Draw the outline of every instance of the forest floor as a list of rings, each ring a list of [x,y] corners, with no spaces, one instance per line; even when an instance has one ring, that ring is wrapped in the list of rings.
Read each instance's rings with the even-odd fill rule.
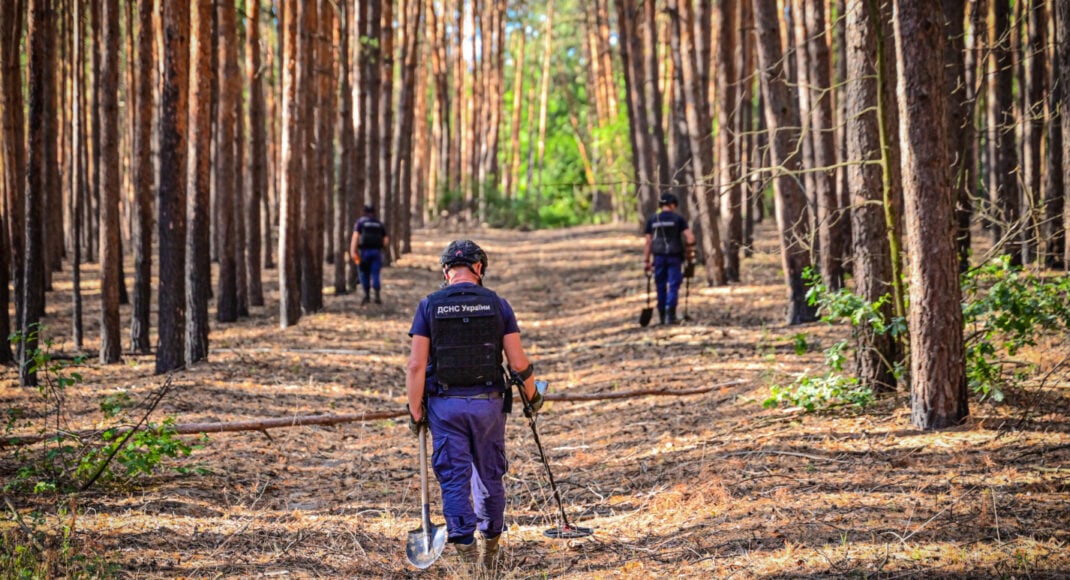
[[[528,426],[521,413],[511,415],[507,429],[508,495],[502,578],[1070,577],[1070,381],[1064,366],[1070,347],[1058,338],[1018,357],[1040,365],[1036,379],[1008,388],[1004,404],[971,402],[971,417],[960,427],[930,434],[911,427],[905,392],[865,409],[806,414],[796,409],[762,409],[770,386],[823,366],[822,349],[847,336],[848,329],[817,323],[794,328],[784,323],[785,294],[776,247],[767,241],[743,265],[743,283],[720,288],[692,285],[683,325],[640,327],[636,321],[645,302],[640,239],[628,225],[531,232],[489,230],[470,233],[491,255],[487,284],[512,302],[526,349],[553,393],[565,395],[717,387],[705,394],[586,402],[551,401],[539,417],[539,431],[571,522],[595,529],[592,537],[564,541],[545,538],[542,531],[557,524],[557,509]],[[73,499],[73,547],[129,578],[306,577],[354,578],[455,577],[458,567],[451,550],[424,573],[409,567],[405,554],[406,533],[420,524],[417,446],[403,419],[214,434],[187,458],[166,461],[156,474],[121,485],[102,483]],[[315,414],[399,411],[404,405],[404,371],[413,306],[439,285],[438,254],[451,235],[421,230],[414,235],[413,253],[384,271],[383,305],[360,306],[360,295],[325,296],[326,308],[286,330],[278,330],[276,271],[266,271],[267,305],[235,324],[213,324],[211,359],[179,374],[152,419],[174,416],[177,423],[250,420]],[[85,381],[68,389],[69,428],[82,429],[105,423],[98,406],[100,397],[124,390],[139,399],[165,383],[153,373],[153,357],[126,355],[122,364],[81,368]],[[58,273],[46,321],[57,350],[69,353],[70,272]],[[14,371],[5,368],[0,385],[0,409],[35,406],[36,391],[18,388]],[[56,499],[20,493],[9,497],[28,521],[31,509],[55,512]],[[96,271],[86,272],[87,337],[97,336]],[[0,448],[0,481],[11,481],[19,465],[11,448]],[[441,502],[432,478],[432,520],[441,522]],[[810,352],[796,353],[798,333],[805,333]],[[175,466],[208,470],[205,474],[173,472]],[[0,527],[10,534],[15,525],[7,512]]]

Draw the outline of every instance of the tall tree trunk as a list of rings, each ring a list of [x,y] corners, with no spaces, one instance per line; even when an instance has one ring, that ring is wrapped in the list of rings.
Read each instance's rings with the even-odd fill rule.
[[[688,132],[692,154],[692,170],[698,204],[695,220],[701,227],[707,283],[711,285],[723,285],[727,282],[718,219],[720,214],[718,193],[714,183],[715,167],[713,160],[713,146],[708,111],[699,82],[693,40],[693,14],[688,1],[669,0],[667,5],[670,15],[679,21],[681,59],[683,67],[683,89],[685,93]]]
[[[219,51],[217,56],[220,69],[219,80],[219,94],[217,114],[215,171],[217,213],[218,249],[219,261],[216,298],[217,320],[222,323],[233,322],[238,319],[236,256],[236,222],[235,217],[236,198],[241,194],[237,187],[236,130],[237,118],[240,107],[241,80],[237,65],[236,12],[233,0],[223,0],[216,5],[219,33]]]
[[[394,76],[393,0],[383,0],[381,5],[380,46],[379,54],[380,58],[378,71],[381,76],[380,88],[381,92],[378,115],[380,141],[377,158],[379,170],[378,203],[380,207],[380,216],[391,232],[396,233],[391,239],[391,247],[384,247],[384,265],[390,264],[396,256],[394,250],[397,243],[397,232],[399,225],[396,218],[397,210],[397,200],[391,195],[393,178],[391,161],[394,100],[393,80]]]
[[[1058,76],[1060,80],[1070,79],[1070,3],[1064,2],[1055,2],[1055,19],[1054,23],[1058,64]],[[1059,109],[1061,124],[1061,146],[1062,160],[1061,167],[1063,188],[1070,184],[1070,92],[1064,85],[1060,91]],[[1066,271],[1070,272],[1070,235],[1065,234],[1070,228],[1070,203],[1066,203],[1064,196],[1062,229],[1064,233],[1063,266]]]
[[[848,82],[846,48],[847,37],[846,22],[846,0],[834,0],[829,4],[835,7],[836,18],[830,25],[833,36],[834,56],[833,54],[835,111],[834,121],[837,165],[834,178],[835,188],[838,197],[837,202],[841,213],[840,222],[843,226],[843,238],[846,242],[844,246],[843,264],[846,271],[850,270],[852,264],[853,238],[852,193],[849,189],[849,181],[847,167],[843,164],[850,159],[847,154],[847,127],[846,98],[844,83]]]
[[[353,101],[353,88],[350,78],[349,46],[352,17],[352,6],[348,0],[340,0],[339,5],[339,22],[336,30],[339,53],[341,100],[338,117],[340,160],[337,187],[334,193],[335,215],[332,230],[335,241],[334,268],[335,296],[347,294],[346,266],[350,261],[348,257],[348,250],[350,209],[351,182],[353,178],[350,172],[350,167],[354,144]]]
[[[624,75],[624,82],[629,123],[629,136],[632,152],[632,160],[639,212],[641,216],[650,215],[655,211],[658,197],[656,169],[653,162],[647,113],[649,106],[646,100],[645,77],[642,61],[642,49],[637,24],[638,9],[635,0],[615,0],[619,30],[618,35]]]
[[[848,82],[842,89],[845,99],[845,116],[852,121],[846,125],[847,157],[855,162],[847,166],[848,186],[853,195],[852,226],[855,291],[867,303],[880,303],[880,313],[887,322],[894,316],[893,301],[882,298],[892,295],[892,263],[883,206],[884,199],[878,102],[881,89],[876,68],[879,63],[877,33],[880,22],[873,19],[875,15],[866,4],[873,0],[848,0],[843,15],[846,21],[845,71]],[[861,385],[877,392],[894,391],[897,383],[892,367],[898,360],[896,341],[890,334],[876,332],[871,325],[865,324],[856,327],[855,373]]]
[[[25,250],[24,237],[26,173],[26,157],[20,48],[26,3],[22,0],[15,0],[10,2],[0,2],[0,95],[3,99],[2,118],[2,130],[3,138],[0,144],[0,153],[3,157],[6,221],[4,229],[7,236],[11,262],[8,268],[12,276],[13,296],[15,307],[14,328],[21,330],[25,294],[23,282]]]
[[[382,72],[381,21],[381,0],[370,0],[368,3],[366,31],[364,35],[368,40],[363,43],[362,52],[366,59],[365,75],[360,79],[367,91],[363,121],[363,128],[366,136],[365,159],[365,180],[364,203],[370,205],[379,204],[380,197],[379,154],[381,143],[379,116],[381,93]]]
[[[367,153],[367,144],[366,111],[368,107],[369,89],[366,79],[368,74],[368,61],[367,48],[363,39],[367,36],[368,2],[357,1],[355,6],[356,14],[355,32],[353,45],[354,55],[354,110],[353,114],[354,140],[352,163],[351,187],[349,197],[349,218],[347,222],[348,229],[346,239],[350,238],[352,229],[359,214],[359,206],[365,203],[366,174],[364,170]],[[357,287],[359,275],[358,266],[350,258],[347,276],[347,288],[351,291]],[[349,245],[347,240],[345,245],[348,250]]]
[[[822,198],[818,191],[815,172],[814,147],[812,116],[812,102],[813,94],[809,77],[809,61],[805,11],[805,0],[790,0],[790,11],[785,3],[786,23],[789,27],[787,33],[790,47],[788,57],[796,86],[793,92],[798,101],[799,116],[801,131],[798,145],[801,155],[801,166],[804,171],[799,177],[804,187],[810,211],[813,251],[819,271],[825,251],[821,243],[822,223],[819,221],[822,215],[822,208],[818,206]]]
[[[156,359],[156,374],[172,371],[185,366],[184,340],[186,323],[185,243],[186,237],[186,158],[188,105],[190,6],[187,0],[162,0],[163,78],[160,97],[159,146],[158,240],[159,248],[159,278],[170,282],[159,286],[159,340]]]
[[[280,223],[279,228],[279,263],[278,268],[280,295],[280,327],[284,329],[297,323],[301,315],[301,299],[299,281],[300,255],[300,218],[302,182],[302,155],[300,123],[302,112],[299,97],[302,93],[298,64],[298,0],[285,0],[284,7],[286,18],[285,23],[283,59],[282,134]]]
[[[30,0],[27,43],[29,71],[28,86],[28,133],[24,219],[21,229],[24,237],[23,302],[24,306],[20,326],[24,341],[19,343],[20,385],[35,387],[38,383],[33,361],[33,353],[38,344],[38,325],[44,309],[44,254],[42,228],[48,178],[48,164],[55,161],[47,158],[48,148],[44,142],[54,136],[45,132],[44,117],[54,114],[51,89],[53,66],[54,13],[52,0]]]
[[[119,26],[120,16],[118,0],[103,0],[102,22],[104,26],[100,108],[97,113],[101,116],[101,166],[100,170],[101,210],[100,246],[101,250],[101,347],[99,355],[102,365],[120,361],[121,347],[119,312],[119,263],[121,259],[120,248],[119,215],[120,177],[118,108],[119,56],[121,41]]]
[[[1046,48],[1049,64],[1046,70],[1048,91],[1046,115],[1047,140],[1045,150],[1044,191],[1045,217],[1044,238],[1047,244],[1045,254],[1047,267],[1053,269],[1062,269],[1064,265],[1064,249],[1066,242],[1066,226],[1069,220],[1064,224],[1063,215],[1065,205],[1065,186],[1063,168],[1063,135],[1061,121],[1067,115],[1060,115],[1059,109],[1064,93],[1063,82],[1057,81],[1068,77],[1058,77],[1061,73],[1061,48],[1055,48],[1054,44]],[[1064,38],[1059,42],[1066,42],[1066,37],[1058,37],[1056,15],[1059,9],[1054,6],[1049,12],[1052,28],[1052,39]]]
[[[190,79],[189,126],[189,151],[187,177],[187,201],[188,229],[185,241],[187,259],[185,275],[187,289],[186,302],[188,321],[185,337],[186,359],[190,364],[206,359],[209,353],[209,301],[211,294],[210,222],[211,216],[211,163],[213,80],[216,76],[216,59],[212,49],[212,33],[215,28],[216,14],[213,0],[197,0],[193,7],[191,29],[193,33],[190,50],[193,61]]]
[[[821,270],[825,283],[833,290],[843,287],[845,243],[845,219],[840,210],[836,188],[834,167],[836,162],[834,125],[832,114],[833,104],[830,57],[827,41],[825,10],[825,0],[804,0],[806,5],[805,13],[808,50],[808,79],[810,84],[813,146],[815,168],[814,183],[817,188],[819,233],[821,249]]]
[[[319,19],[317,0],[303,3],[300,12],[300,43],[299,65],[302,69],[301,76],[305,89],[299,92],[303,97],[301,126],[304,173],[301,220],[302,233],[301,240],[301,305],[304,312],[310,313],[322,310],[322,264],[321,253],[317,251],[322,243],[323,189],[324,183],[319,164],[320,152],[317,140],[318,134],[317,112],[319,108],[319,80],[317,56],[319,49],[316,34]]]
[[[400,255],[403,227],[411,218],[409,211],[411,195],[413,171],[413,136],[415,117],[415,96],[419,51],[418,34],[422,12],[422,0],[407,1],[405,18],[404,43],[402,50],[402,80],[399,98],[399,113],[397,119],[396,135],[392,174],[397,177],[394,183],[394,192],[392,196],[399,211],[393,229],[398,242],[394,245]]]
[[[926,430],[941,429],[957,424],[968,415],[961,299],[955,243],[954,207],[955,199],[950,182],[943,59],[932,56],[944,54],[945,30],[940,5],[896,0],[894,21],[897,45],[899,110],[900,116],[899,136],[903,146],[902,163],[907,233],[910,261],[911,404],[913,425]]]
[[[663,187],[670,183],[669,174],[670,169],[666,145],[665,132],[661,115],[663,108],[662,94],[658,84],[658,68],[656,2],[652,1],[643,1],[639,32],[642,44],[642,58],[641,63],[646,81],[643,87],[647,104],[648,125],[651,131],[650,140],[658,187]],[[699,80],[696,75],[696,85]]]
[[[783,270],[789,291],[788,322],[793,325],[816,320],[816,309],[807,302],[807,289],[803,279],[803,271],[812,265],[806,243],[810,236],[810,221],[805,195],[793,173],[800,169],[800,160],[796,150],[799,123],[797,109],[790,100],[787,75],[782,51],[775,0],[753,0],[761,81],[772,166],[779,168],[774,183],[777,222],[780,236]]]
[[[718,6],[718,32],[716,77],[717,93],[716,103],[718,132],[717,141],[720,200],[720,217],[723,229],[722,235],[725,276],[726,281],[740,281],[740,250],[743,243],[741,189],[738,180],[740,174],[736,144],[735,124],[740,105],[735,53],[739,40],[737,32],[738,20],[737,7],[734,2],[721,2]]]
[[[1023,131],[1023,173],[1025,188],[1023,200],[1029,218],[1026,223],[1028,228],[1023,237],[1023,261],[1033,262],[1039,253],[1044,250],[1040,225],[1043,219],[1042,172],[1041,160],[1042,154],[1042,140],[1045,129],[1044,116],[1045,71],[1046,63],[1044,58],[1047,41],[1046,28],[1047,24],[1046,5],[1043,0],[1032,0],[1027,8],[1028,32],[1027,45],[1022,52],[1025,72],[1024,108]]]
[[[989,78],[990,121],[994,124],[988,128],[993,141],[990,151],[993,159],[990,170],[991,230],[995,243],[1003,243],[1003,254],[1009,255],[1013,264],[1021,264],[1021,241],[1022,234],[1019,222],[1021,212],[1018,179],[1015,169],[1018,165],[1018,158],[1015,134],[1014,73],[1011,45],[1011,26],[1008,2],[997,0],[992,3],[993,8],[995,37],[992,44],[992,59],[995,69]]]
[[[249,151],[248,167],[249,181],[249,194],[246,207],[247,246],[246,263],[250,306],[264,306],[261,261],[262,248],[261,205],[268,191],[266,142],[267,138],[265,112],[266,108],[263,86],[263,76],[267,71],[261,70],[260,37],[260,0],[254,0],[248,4],[246,28],[246,75],[248,79]]]
[[[545,146],[552,55],[553,24],[554,12],[554,0],[549,0],[547,5],[546,24],[544,35],[544,47],[540,79],[538,137],[536,148],[536,154],[534,166],[538,171],[538,180],[535,186],[535,204],[539,205],[543,195],[542,188],[542,174]],[[532,184],[532,175],[533,167],[529,159],[528,180],[529,194]]]
[[[143,354],[149,353],[151,348],[149,336],[151,291],[153,211],[152,197],[153,179],[152,141],[153,87],[152,74],[154,58],[152,16],[152,0],[138,0],[138,22],[137,75],[134,90],[137,96],[134,117],[133,162],[136,214],[136,221],[134,251],[135,257],[135,275],[131,324],[131,351]]]
[[[523,91],[526,36],[526,31],[525,27],[520,27],[513,33],[519,37],[514,54],[514,77],[512,87],[513,95],[510,126],[510,140],[507,154],[509,162],[508,168],[503,175],[504,182],[502,189],[504,200],[511,200],[515,198],[517,182],[519,181],[519,174],[521,153],[520,142],[520,135],[521,115],[523,103]]]
[[[86,135],[85,80],[85,31],[83,11],[83,2],[74,2],[73,40],[72,109],[72,146],[71,208],[70,219],[72,234],[72,316],[72,339],[75,350],[80,352],[83,348],[84,329],[83,322],[83,302],[81,288],[81,278],[83,214],[83,205],[88,192],[86,173],[87,168],[85,139]],[[6,254],[0,264],[0,269],[8,272]],[[7,287],[6,280],[2,280],[5,292]]]

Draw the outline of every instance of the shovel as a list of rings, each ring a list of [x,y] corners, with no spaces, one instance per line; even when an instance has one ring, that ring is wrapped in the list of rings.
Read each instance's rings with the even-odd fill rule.
[[[652,275],[648,272],[646,275],[647,280],[646,293],[647,299],[645,308],[641,312],[639,319],[639,323],[641,327],[647,327],[652,319],[653,309],[650,303],[650,287]]]
[[[427,468],[426,438],[427,428],[426,424],[420,427],[419,436],[419,447],[421,487],[422,515],[421,528],[408,533],[406,552],[409,562],[418,569],[425,569],[432,565],[443,552],[447,539],[447,529],[443,526],[436,526],[431,523],[430,516]]]

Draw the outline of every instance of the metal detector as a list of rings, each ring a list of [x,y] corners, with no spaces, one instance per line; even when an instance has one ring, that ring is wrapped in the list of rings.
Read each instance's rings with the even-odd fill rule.
[[[410,563],[418,569],[426,569],[434,563],[442,553],[447,542],[447,530],[445,526],[436,526],[431,523],[429,503],[426,442],[427,424],[421,424],[419,432],[419,445],[421,497],[422,504],[421,517],[421,528],[408,532],[406,554]]]
[[[685,295],[684,310],[682,320],[690,320],[688,312],[688,303],[690,283],[691,278],[694,276],[694,262],[688,262],[686,271],[685,272]]]
[[[541,444],[536,425],[536,415],[531,408],[531,404],[526,394],[523,381],[514,371],[511,375],[511,383],[517,386],[532,433],[539,452],[540,458],[545,468],[553,494],[560,513],[561,524],[543,531],[545,536],[555,539],[570,539],[590,536],[594,531],[590,528],[580,527],[571,525],[568,520],[559,495],[553,475]],[[546,390],[546,381],[536,381],[536,386],[540,393]]]

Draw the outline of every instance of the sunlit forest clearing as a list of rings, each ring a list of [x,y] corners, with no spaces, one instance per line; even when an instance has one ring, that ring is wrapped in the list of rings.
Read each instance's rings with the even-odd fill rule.
[[[488,256],[485,284],[510,301],[525,350],[550,388],[532,430],[519,407],[508,418],[505,529],[500,561],[474,576],[501,578],[1065,577],[1070,574],[1070,286],[1065,187],[1070,181],[1070,90],[1070,3],[1041,0],[540,0],[4,0],[0,2],[0,297],[0,418],[0,577],[297,577],[369,578],[473,576],[450,547],[426,570],[416,570],[406,537],[421,524],[420,463],[405,404],[415,307],[443,284],[443,249],[454,239],[475,239]],[[697,252],[666,250],[685,277],[675,307],[651,289],[645,246],[652,222],[667,208],[679,212],[697,239]],[[388,237],[369,241],[354,226],[360,217],[380,220]],[[563,515],[592,535],[555,540]],[[441,526],[445,502],[432,478],[430,517]]]

